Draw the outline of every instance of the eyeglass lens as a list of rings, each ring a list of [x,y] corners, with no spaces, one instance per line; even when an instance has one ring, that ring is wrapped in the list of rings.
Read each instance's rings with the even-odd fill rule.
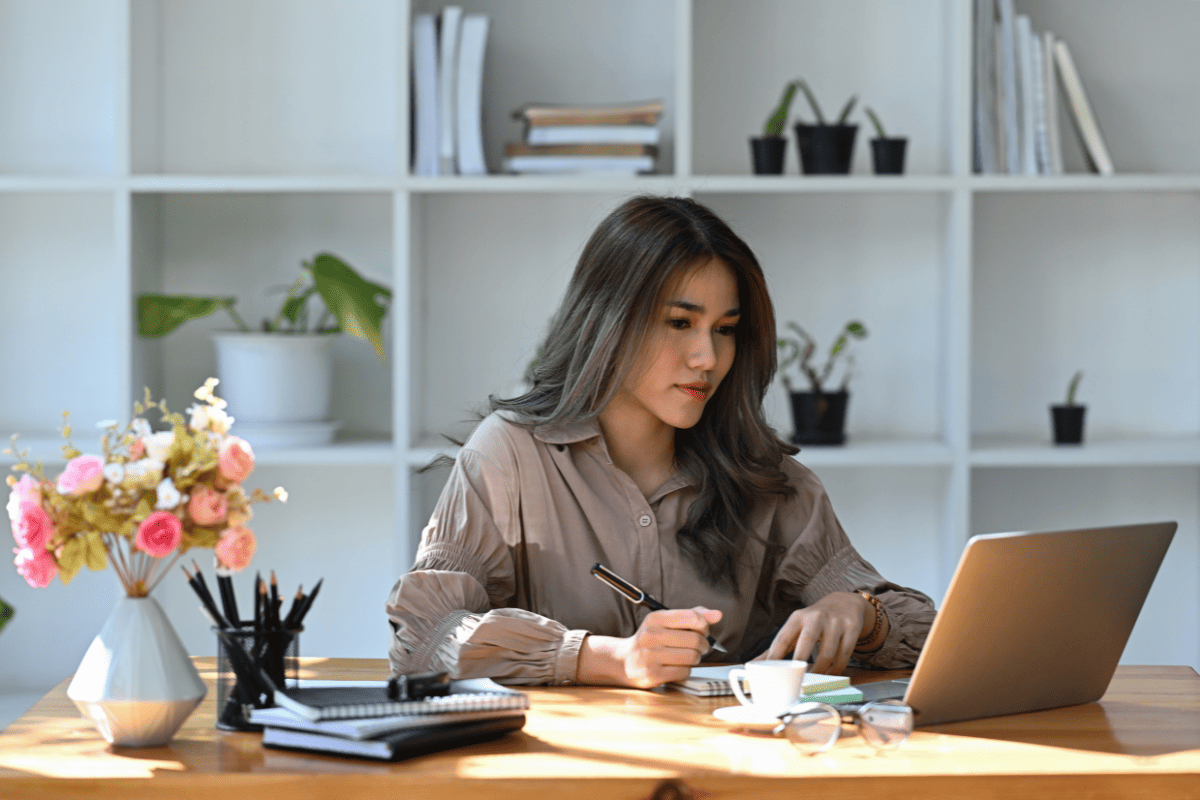
[[[866,705],[857,714],[858,728],[864,740],[876,749],[887,749],[897,747],[909,738],[913,729],[913,714],[910,708],[897,701],[877,701]]]
[[[840,733],[841,723],[841,716],[835,709],[823,704],[812,704],[812,707],[799,707],[795,709],[784,727],[785,734],[791,743],[809,753],[817,753],[826,751],[835,743]]]

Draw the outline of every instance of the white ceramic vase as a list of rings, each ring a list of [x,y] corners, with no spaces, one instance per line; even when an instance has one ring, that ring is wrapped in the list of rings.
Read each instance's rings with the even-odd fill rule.
[[[126,597],[121,598],[87,651],[67,690],[68,696],[111,745],[132,747],[160,746],[170,740],[205,696],[207,690],[182,643],[159,604],[151,597]]]
[[[327,334],[220,333],[213,335],[220,384],[216,393],[228,402],[239,435],[261,448],[328,444],[338,423],[329,420],[332,382],[332,344],[335,336]]]

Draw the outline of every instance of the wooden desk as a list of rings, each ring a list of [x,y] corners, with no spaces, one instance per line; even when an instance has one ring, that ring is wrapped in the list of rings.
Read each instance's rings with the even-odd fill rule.
[[[857,737],[844,738],[827,754],[806,757],[781,738],[730,731],[710,714],[730,698],[694,698],[680,693],[588,688],[534,688],[526,728],[501,740],[389,764],[264,749],[257,734],[220,732],[214,728],[214,690],[167,747],[115,750],[108,747],[65,696],[66,680],[0,735],[0,796],[6,800],[66,796],[129,800],[237,797],[468,798],[560,797],[657,798],[836,798],[1085,797],[1200,798],[1200,677],[1189,667],[1122,667],[1101,703],[917,730],[902,749],[879,756]],[[305,659],[306,677],[383,678],[386,667],[382,660]],[[206,680],[213,680],[213,659],[196,659]]]

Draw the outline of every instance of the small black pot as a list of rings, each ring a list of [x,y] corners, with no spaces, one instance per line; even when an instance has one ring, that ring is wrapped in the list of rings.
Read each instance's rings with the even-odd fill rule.
[[[761,175],[778,175],[783,173],[784,169],[787,140],[781,136],[772,136],[770,137],[751,137],[750,141],[754,173]]]
[[[811,392],[790,392],[795,432],[792,438],[793,443],[803,445],[839,445],[845,442],[844,426],[849,395],[847,391],[817,393]]]
[[[796,135],[802,171],[806,174],[849,174],[851,168],[857,125],[809,125],[798,122],[794,127]]]
[[[1083,439],[1084,424],[1086,405],[1052,405],[1051,410],[1055,444],[1081,444]]]
[[[904,170],[904,163],[907,139],[902,137],[900,138],[876,138],[871,140],[874,169],[875,174],[902,174]]]

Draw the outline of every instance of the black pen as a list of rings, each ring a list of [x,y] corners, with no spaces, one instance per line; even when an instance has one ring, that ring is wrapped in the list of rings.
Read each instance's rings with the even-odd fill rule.
[[[636,605],[644,605],[652,610],[668,610],[665,605],[597,562],[590,571],[596,577],[624,596]],[[724,653],[728,653],[727,649],[717,642],[713,636],[709,635],[706,640],[714,650]]]

